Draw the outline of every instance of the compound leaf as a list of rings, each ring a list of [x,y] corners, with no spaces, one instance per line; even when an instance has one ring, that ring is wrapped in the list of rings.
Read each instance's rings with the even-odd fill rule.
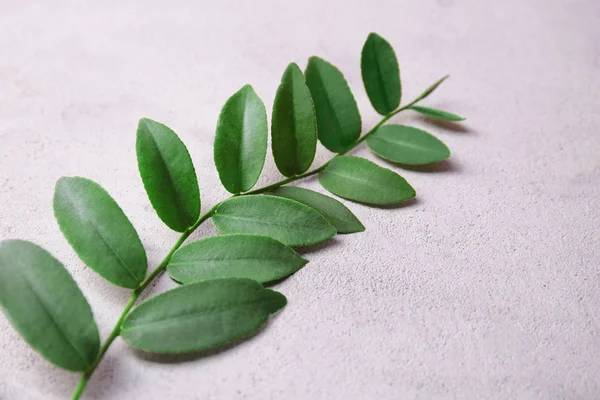
[[[147,270],[147,260],[145,251],[137,233],[131,223],[113,198],[98,184],[88,179],[77,177],[63,177],[58,180],[55,189],[53,203],[55,216],[62,232],[67,240],[84,263],[110,282],[122,287],[134,289],[144,280]]]
[[[367,139],[368,146],[378,155],[393,162],[408,165],[421,165],[433,163],[447,159],[450,155],[450,151],[444,143],[434,136],[422,130],[413,127],[398,125],[387,125],[380,128],[370,136]]]
[[[462,121],[467,118],[449,112],[429,107],[419,106],[412,106],[409,108],[427,117],[435,119],[450,121]]]
[[[361,129],[361,120],[357,104],[343,75],[338,69],[323,59],[312,56],[309,60],[305,73],[306,81],[312,95],[316,113],[318,129],[318,138],[325,147],[333,152],[342,152],[348,149],[358,139]]]
[[[311,207],[323,215],[328,222],[336,229],[338,233],[346,233],[363,232],[365,228],[355,215],[343,204],[337,200],[330,197],[314,191],[302,188],[289,186],[283,186],[268,194],[271,194],[291,199],[299,202]]]
[[[7,240],[0,243],[0,305],[8,319],[16,329],[31,346],[49,361],[62,368],[73,371],[86,371],[93,363],[98,353],[100,345],[99,333],[93,318],[91,308],[75,282],[61,263],[41,247],[29,242],[18,240]]]
[[[235,277],[252,279],[260,283],[264,283],[284,278],[292,274],[304,266],[308,261],[301,257],[290,247],[270,237],[247,234],[235,234],[231,235],[215,236],[193,242],[176,251],[169,263],[167,269],[170,276],[175,280],[184,284],[218,278],[226,278]]]
[[[266,111],[263,103],[250,85],[246,85],[229,98],[222,109],[218,121],[214,145],[214,160],[223,186],[231,193],[236,194],[250,190],[256,184],[264,165],[267,150],[268,130]]]
[[[303,246],[318,243],[333,237],[336,233],[335,228],[330,225],[324,217],[312,208],[293,200],[272,196],[256,195],[232,198],[221,203],[212,218],[213,224],[221,234],[247,233],[268,236],[291,246]]]
[[[382,115],[387,115],[396,109],[400,103],[402,93],[399,68],[395,52],[390,44],[383,38],[375,33],[370,33],[362,49],[361,62],[361,69],[364,86],[368,96],[373,106],[378,113]]]
[[[319,181],[323,187],[332,193],[344,198],[368,204],[381,205],[397,204],[415,197],[415,191],[401,176],[370,161],[362,158],[351,156],[343,156],[332,159],[328,167],[319,173]]]
[[[312,98],[301,71],[297,64],[291,63],[286,69],[276,94],[273,109],[271,134],[272,138],[272,150],[275,162],[279,170],[283,175],[288,177],[301,174],[307,171],[315,157],[317,141],[317,131],[316,118]]]
[[[194,224],[199,217],[200,209],[200,194],[196,175],[192,161],[187,148],[174,131],[162,124],[147,118],[143,118],[139,122],[137,133],[136,148],[139,169],[144,186],[151,203],[161,220],[174,231],[182,232]]]
[[[153,297],[137,306],[125,319],[122,325],[121,336],[126,343],[137,349],[154,353],[182,353],[210,349],[248,337],[267,323],[269,316],[286,306],[286,298],[280,293],[265,288],[257,282],[248,279],[230,278],[212,280],[184,285]]]

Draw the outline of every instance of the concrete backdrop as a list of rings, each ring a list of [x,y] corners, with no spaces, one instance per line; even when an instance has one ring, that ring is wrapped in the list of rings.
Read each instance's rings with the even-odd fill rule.
[[[170,125],[187,144],[197,168],[204,211],[225,196],[212,161],[212,144],[218,112],[227,98],[244,84],[251,83],[270,109],[281,74],[289,61],[303,66],[310,55],[321,55],[343,70],[359,102],[365,131],[379,121],[362,88],[359,64],[360,50],[369,31],[379,32],[394,45],[400,60],[406,101],[447,72],[453,76],[426,103],[468,116],[467,123],[447,129],[406,112],[393,121],[425,128],[443,139],[454,152],[450,162],[424,172],[389,167],[405,176],[418,191],[418,200],[398,209],[381,209],[345,202],[368,228],[364,233],[347,236],[302,251],[311,262],[294,276],[275,286],[289,298],[289,305],[258,336],[232,349],[202,357],[156,357],[132,351],[117,339],[91,381],[85,399],[592,399],[600,397],[600,131],[600,5],[599,1],[532,0],[528,1],[432,0],[416,1],[249,1],[20,2],[0,0],[0,237],[35,240],[65,263],[91,304],[103,338],[108,334],[126,301],[128,291],[111,286],[80,262],[59,232],[51,209],[54,182],[62,175],[82,175],[100,182],[115,198],[138,229],[153,268],[178,237],[158,220],[145,194],[136,167],[134,141],[137,120],[145,115]],[[0,399],[67,399],[79,377],[53,367],[31,350],[1,315],[0,319]],[[260,185],[281,179],[269,155]],[[164,276],[152,290],[155,294],[175,285]],[[195,239],[216,233],[209,222],[194,235]],[[319,165],[331,155],[321,147],[315,165]],[[375,159],[364,145],[352,154]],[[301,186],[321,190],[315,180],[310,178]]]

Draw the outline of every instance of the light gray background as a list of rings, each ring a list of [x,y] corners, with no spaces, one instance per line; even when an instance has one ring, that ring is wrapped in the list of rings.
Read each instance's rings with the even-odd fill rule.
[[[109,333],[125,302],[129,292],[110,286],[78,260],[58,230],[50,205],[54,183],[62,175],[82,175],[98,181],[115,197],[139,231],[153,268],[179,236],[164,226],[150,207],[136,168],[134,141],[137,120],[145,115],[170,125],[188,146],[198,172],[204,211],[227,195],[219,183],[212,159],[213,136],[220,107],[242,84],[251,83],[270,109],[279,79],[288,61],[302,65],[313,54],[325,57],[344,71],[358,100],[365,131],[380,120],[370,106],[361,83],[359,61],[361,47],[369,31],[377,31],[392,42],[399,56],[406,101],[447,72],[453,76],[425,103],[469,116],[463,128],[445,129],[406,112],[393,121],[426,128],[444,140],[453,150],[452,161],[428,172],[410,171],[391,166],[415,186],[419,200],[399,209],[378,209],[345,202],[368,227],[364,233],[340,237],[304,252],[311,262],[301,271],[276,287],[288,296],[289,304],[258,336],[230,350],[200,358],[158,358],[134,352],[117,339],[89,384],[86,399],[592,399],[600,397],[600,217],[599,212],[600,182],[600,3],[596,1],[509,1],[449,0],[360,2],[315,0],[300,2],[271,1],[233,2],[40,2],[0,1],[0,237],[29,239],[44,246],[65,263],[91,303],[103,338]],[[0,399],[61,399],[69,396],[79,376],[54,368],[32,351],[0,316]],[[261,185],[281,179],[269,155]],[[174,286],[167,277],[162,277],[152,294]],[[194,235],[195,239],[216,233],[208,223]],[[331,156],[321,147],[316,166]],[[355,154],[375,159],[363,145]],[[321,190],[313,178],[301,186]]]

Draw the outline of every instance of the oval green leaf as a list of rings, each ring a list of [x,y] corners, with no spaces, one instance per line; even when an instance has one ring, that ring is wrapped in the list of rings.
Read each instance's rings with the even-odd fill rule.
[[[409,108],[427,117],[441,120],[452,121],[463,121],[467,118],[452,113],[437,109],[429,107],[419,106],[413,106]]]
[[[335,228],[331,226],[323,216],[313,209],[296,201],[278,197],[262,195],[254,195],[232,198],[221,203],[212,218],[212,222],[219,232],[223,234],[246,233],[268,236],[290,246],[303,246],[318,243],[333,237],[336,233]]]
[[[147,260],[145,251],[136,231],[122,210],[109,194],[98,184],[88,179],[77,177],[63,177],[58,180],[55,189],[53,203],[55,217],[64,236],[84,263],[107,280],[119,286],[133,289],[138,287],[145,277],[147,269]]]
[[[308,262],[288,246],[272,238],[265,236],[243,234],[233,235],[216,236],[193,242],[176,251],[169,263],[167,269],[170,276],[178,282],[185,284],[219,278],[230,278],[234,277],[251,279],[261,283],[265,283],[284,278],[296,272]]]
[[[390,44],[383,38],[375,33],[370,33],[362,49],[361,62],[361,69],[364,86],[371,103],[377,112],[382,115],[386,115],[392,112],[399,106],[401,98],[401,85],[399,67],[395,52]]]
[[[7,240],[0,243],[0,305],[8,319],[16,329],[31,346],[49,361],[62,368],[73,371],[86,371],[93,363],[98,353],[100,345],[99,333],[90,307],[77,285],[62,264],[44,249],[32,243],[19,240]]]
[[[307,171],[315,157],[317,141],[317,131],[316,118],[312,98],[301,71],[297,64],[291,62],[286,69],[275,97],[273,108],[271,133],[272,137],[272,150],[275,162],[279,170],[283,175],[288,177],[301,174]]]
[[[125,319],[122,326],[121,337],[128,344],[137,349],[154,353],[182,353],[210,349],[245,338],[257,331],[267,323],[269,316],[286,306],[286,298],[280,293],[262,287],[259,283],[247,279],[229,278],[189,284],[171,290],[153,297],[137,306]]]
[[[378,155],[393,162],[408,165],[421,165],[433,163],[447,159],[450,155],[450,151],[446,145],[434,136],[422,130],[412,127],[397,125],[387,125],[380,128],[370,136],[367,139],[368,146]]]
[[[415,197],[415,191],[401,176],[370,161],[362,158],[351,156],[341,156],[333,159],[325,170],[321,171],[319,175],[319,181],[323,187],[332,193],[344,198],[368,204],[381,205],[397,204]]]
[[[250,85],[246,85],[229,98],[222,109],[218,121],[214,146],[214,160],[223,186],[231,193],[236,194],[250,190],[256,183],[263,168],[267,151],[268,129],[266,111],[263,103]]]
[[[361,120],[356,101],[342,73],[335,67],[323,59],[312,56],[309,60],[305,73],[306,81],[312,95],[316,113],[318,129],[318,138],[327,149],[334,152],[342,152],[348,149],[358,139],[361,129]]]
[[[200,194],[196,175],[192,161],[187,148],[174,131],[160,123],[143,117],[138,124],[136,146],[138,166],[145,189],[152,205],[160,218],[167,226],[176,231],[183,232],[197,221],[200,211]]]
[[[270,193],[274,195],[283,197],[297,201],[306,205],[314,209],[318,212],[336,229],[338,233],[346,233],[363,232],[365,228],[355,215],[343,204],[337,200],[317,192],[299,187],[283,186]]]

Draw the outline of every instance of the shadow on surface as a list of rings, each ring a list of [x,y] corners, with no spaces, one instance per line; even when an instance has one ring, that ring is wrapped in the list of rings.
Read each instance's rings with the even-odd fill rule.
[[[412,171],[416,172],[431,173],[443,173],[460,172],[462,168],[450,159],[447,160],[445,160],[431,164],[421,165],[415,165],[393,164],[403,169]]]
[[[294,250],[298,253],[303,256],[309,254],[313,254],[327,250],[337,246],[341,245],[340,241],[335,236],[325,241],[320,243],[318,243],[313,245],[305,246],[294,247]]]
[[[417,196],[413,198],[398,204],[384,205],[362,204],[364,205],[373,208],[379,209],[392,210],[406,208],[418,205],[422,202],[421,201]]]

